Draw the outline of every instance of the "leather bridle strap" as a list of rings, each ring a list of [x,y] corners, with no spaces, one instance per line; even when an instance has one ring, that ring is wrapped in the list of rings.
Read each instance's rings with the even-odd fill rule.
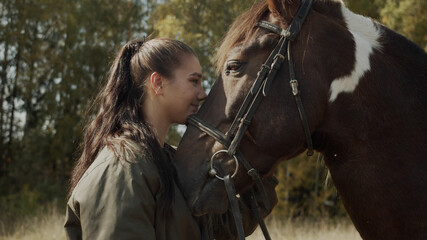
[[[239,240],[244,240],[245,237],[241,212],[237,201],[235,188],[231,177],[228,175],[224,177],[224,182],[227,194],[230,202],[232,214],[234,219],[235,224],[237,233]],[[250,199],[249,199],[252,211],[259,224],[260,227],[266,240],[271,240],[270,236],[265,223],[260,214],[260,209],[257,203],[255,198],[255,194],[252,188],[249,195]]]
[[[262,180],[261,176],[257,170],[251,166],[244,156],[239,149],[236,153],[236,158],[240,161],[247,171],[247,173],[255,183],[255,186],[260,194],[261,194],[264,206],[264,207],[267,211],[271,211],[271,206],[266,193]]]
[[[300,31],[305,20],[313,3],[313,0],[303,0],[295,16],[294,16],[290,26],[289,26],[288,30],[290,33],[289,40],[293,41]]]
[[[304,131],[308,149],[307,154],[308,156],[312,156],[314,154],[312,141],[311,137],[311,133],[309,129],[309,126],[306,114],[303,106],[298,87],[298,82],[296,79],[294,71],[292,57],[291,53],[290,42],[288,44],[288,60],[289,66],[290,82],[289,82],[291,86],[293,95],[294,95],[299,113],[300,118],[303,126]]]
[[[271,238],[268,231],[264,221],[261,216],[260,212],[260,208],[255,198],[255,194],[253,189],[251,189],[250,196],[250,201],[251,209],[253,212],[258,222],[261,229],[266,240],[271,240]]]
[[[236,197],[236,193],[233,182],[229,174],[224,177],[224,182],[227,193],[229,200],[231,206],[232,214],[234,218],[236,229],[239,239],[239,240],[243,240],[245,239],[245,235],[243,227],[242,217],[239,206],[238,201]]]
[[[196,127],[200,130],[206,133],[224,146],[227,147],[231,144],[228,137],[214,127],[208,123],[202,120],[194,115],[188,116],[187,123]]]

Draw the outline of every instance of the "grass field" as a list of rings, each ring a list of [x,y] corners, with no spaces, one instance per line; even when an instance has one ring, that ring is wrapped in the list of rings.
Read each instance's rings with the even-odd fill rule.
[[[41,212],[33,216],[24,218],[20,221],[12,225],[6,221],[8,219],[0,219],[0,240],[57,240],[66,239],[65,234],[63,227],[64,220],[65,216],[64,214],[65,210],[61,211],[56,208],[50,208],[45,212]]]
[[[327,221],[316,222],[300,220],[296,221],[280,221],[270,218],[267,222],[269,231],[273,240],[277,239],[284,240],[288,239],[297,240],[346,240],[361,240],[360,236],[348,220],[343,220],[342,222],[334,223]],[[36,216],[26,218],[14,225],[11,231],[11,226],[7,226],[5,219],[0,219],[0,240],[57,240],[66,239],[63,227],[64,218],[63,211],[56,209],[51,209],[44,213],[40,213]],[[257,229],[254,234],[247,238],[248,240],[264,239],[261,231]]]
[[[272,219],[266,223],[271,237],[274,240],[278,239],[283,240],[361,240],[361,237],[349,220],[345,219],[339,222],[332,223],[332,222],[328,220],[317,222],[303,220],[291,221],[280,221]],[[259,227],[251,236],[246,239],[253,240],[264,239],[262,232]]]

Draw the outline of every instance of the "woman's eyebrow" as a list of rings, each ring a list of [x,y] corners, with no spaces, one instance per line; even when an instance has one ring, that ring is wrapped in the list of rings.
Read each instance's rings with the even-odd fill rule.
[[[189,74],[189,76],[195,76],[201,78],[202,78],[202,74],[201,74],[197,72],[192,72],[194,73]]]

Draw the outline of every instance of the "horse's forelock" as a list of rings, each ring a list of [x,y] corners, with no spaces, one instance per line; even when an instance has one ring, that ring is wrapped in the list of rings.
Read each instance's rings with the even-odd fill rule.
[[[215,57],[216,66],[217,70],[217,74],[221,71],[223,66],[225,62],[229,51],[235,46],[240,43],[243,43],[252,38],[255,31],[254,27],[257,22],[261,20],[268,11],[267,3],[265,1],[261,1],[254,5],[239,16],[235,22],[231,26],[223,40],[217,53]]]

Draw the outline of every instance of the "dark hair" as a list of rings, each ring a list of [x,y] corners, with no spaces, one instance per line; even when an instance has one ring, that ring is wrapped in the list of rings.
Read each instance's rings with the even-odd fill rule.
[[[137,152],[153,159],[158,169],[161,178],[163,190],[163,200],[161,208],[165,217],[171,212],[174,195],[174,169],[168,158],[164,154],[151,128],[145,120],[142,110],[142,105],[145,98],[146,80],[153,72],[158,72],[161,76],[171,77],[175,69],[180,66],[183,54],[195,54],[191,48],[180,41],[169,39],[153,39],[148,41],[142,40],[135,40],[124,45],[116,57],[110,69],[107,82],[96,98],[95,103],[99,104],[99,110],[94,119],[86,126],[84,138],[81,145],[82,153],[72,173],[70,188],[70,195],[78,182],[103,148],[108,147],[112,150],[117,158],[128,159],[129,155],[134,157]]]

